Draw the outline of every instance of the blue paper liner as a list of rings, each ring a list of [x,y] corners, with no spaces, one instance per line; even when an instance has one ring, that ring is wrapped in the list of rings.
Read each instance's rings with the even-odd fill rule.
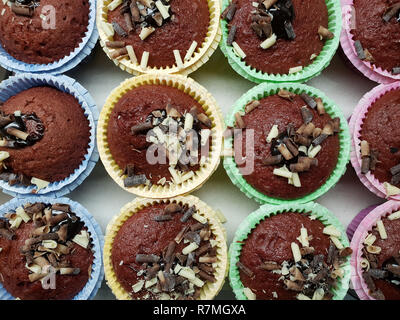
[[[98,33],[96,27],[96,14],[97,0],[89,0],[89,17],[87,30],[78,47],[67,56],[55,62],[48,64],[30,64],[18,60],[5,51],[5,50],[0,44],[0,66],[10,71],[17,73],[33,73],[60,74],[72,69],[85,59],[91,52],[98,40]]]
[[[102,249],[104,245],[104,238],[100,227],[92,215],[80,204],[67,198],[57,198],[41,196],[30,196],[32,197],[15,198],[0,206],[0,217],[8,212],[13,211],[17,208],[29,202],[31,203],[40,202],[48,203],[52,204],[57,203],[61,203],[70,205],[71,209],[84,223],[90,233],[93,253],[94,257],[91,274],[90,278],[83,289],[75,296],[73,300],[87,300],[92,299],[96,295],[104,277],[104,270],[102,260]],[[5,290],[0,282],[0,300],[15,300],[15,297]]]
[[[17,185],[11,186],[6,182],[0,179],[0,186],[4,192],[12,196],[17,197],[24,195],[43,195],[59,197],[69,193],[81,184],[86,177],[90,174],[99,158],[95,140],[96,134],[96,130],[99,114],[97,107],[92,97],[86,89],[73,79],[64,75],[60,76],[36,74],[19,74],[8,79],[0,83],[0,102],[3,102],[20,92],[32,87],[41,86],[50,86],[72,95],[78,100],[84,110],[84,113],[89,122],[90,130],[90,140],[87,152],[84,159],[79,167],[68,177],[63,180],[51,183],[45,188],[40,190],[35,194],[31,193],[35,186],[27,186]]]

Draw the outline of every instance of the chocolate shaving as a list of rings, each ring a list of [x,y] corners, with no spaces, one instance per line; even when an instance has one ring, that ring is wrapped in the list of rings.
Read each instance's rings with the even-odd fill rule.
[[[236,4],[234,3],[232,3],[222,12],[221,17],[223,20],[227,20],[228,22],[232,20],[235,14],[236,10]]]
[[[19,15],[29,17],[33,17],[34,12],[34,8],[32,7],[25,6],[21,6],[14,4],[11,5],[11,10],[17,15]]]
[[[400,173],[400,164],[397,165],[390,168],[390,172],[392,175],[396,175],[396,174]]]
[[[134,29],[133,25],[132,20],[131,14],[127,12],[123,14],[126,26],[128,33],[132,32]]]
[[[301,109],[301,113],[303,120],[304,123],[306,124],[310,123],[313,119],[313,115],[311,111],[306,107],[308,106],[303,106]]]
[[[130,4],[129,8],[130,10],[133,22],[139,22],[140,20],[140,13],[136,3],[136,1],[131,1]]]
[[[400,67],[394,67],[392,70],[392,74],[395,75],[400,74]]]
[[[157,263],[160,259],[160,257],[156,255],[152,254],[137,254],[136,257],[136,262],[139,263]]]
[[[268,271],[279,270],[281,269],[281,266],[277,264],[279,263],[277,263],[272,261],[268,262],[264,262],[261,266],[260,264],[260,268],[261,268]]]
[[[322,144],[323,140],[324,142],[328,136],[328,135],[323,133],[321,134],[316,138],[312,141],[312,145],[316,146]]]
[[[215,277],[210,275],[204,271],[202,270],[201,269],[198,273],[198,274],[200,278],[210,282],[216,282],[216,278]]]
[[[190,252],[187,257],[186,263],[186,267],[192,267],[193,265],[196,260],[196,256],[194,252]]]
[[[369,268],[368,273],[372,278],[379,279],[383,279],[387,277],[388,276],[388,272],[384,270],[378,269],[370,269]]]
[[[172,216],[168,214],[162,214],[164,215],[159,215],[154,217],[154,221],[161,222],[168,221],[172,220]]]
[[[296,35],[294,31],[292,23],[289,21],[285,21],[284,24],[284,28],[287,35],[287,39],[290,40],[294,40],[296,37]]]
[[[382,18],[385,22],[389,22],[392,18],[393,17],[397,14],[400,9],[400,3],[396,3],[389,7],[387,11],[385,13]]]
[[[128,188],[144,184],[148,181],[147,180],[146,175],[142,174],[140,175],[135,175],[126,177],[123,181],[124,183],[124,187]]]
[[[107,47],[110,48],[121,48],[125,47],[126,43],[123,41],[107,41],[106,44]]]
[[[252,278],[254,275],[253,271],[251,270],[239,261],[237,261],[236,266],[245,274],[249,277]]]
[[[182,211],[182,207],[178,204],[173,202],[169,204],[165,207],[165,209],[164,210],[166,214],[177,213],[175,212],[180,212]]]
[[[211,249],[211,245],[208,241],[207,243],[200,247],[196,250],[196,256],[200,256],[205,253]]]
[[[301,93],[300,96],[304,101],[307,105],[313,109],[315,109],[317,106],[317,104],[315,100],[307,94],[305,93]]]
[[[362,60],[364,60],[366,57],[364,50],[364,48],[362,46],[361,42],[358,40],[357,39],[354,43],[354,44],[358,58]]]
[[[15,235],[14,232],[11,231],[7,229],[3,228],[1,229],[0,230],[0,237],[2,237],[8,240],[13,240],[15,239]]]
[[[374,149],[371,149],[370,154],[370,160],[371,158],[370,165],[370,170],[374,170],[376,169],[376,165],[379,161],[378,158],[379,154],[378,150]]]
[[[183,228],[181,230],[177,235],[174,240],[175,240],[176,243],[180,243],[181,242],[183,238],[185,233],[186,233],[189,228],[187,225],[185,226],[183,226]]]
[[[193,215],[194,212],[195,214],[195,208],[196,207],[192,206],[188,208],[184,213],[180,220],[180,221],[184,223],[188,221],[187,220]]]
[[[294,157],[296,157],[300,154],[299,153],[297,146],[294,143],[290,138],[284,138],[283,141],[286,146],[290,152]]]
[[[397,276],[400,276],[400,266],[398,265],[390,264],[389,263],[386,267],[387,270],[393,274]]]
[[[234,24],[230,29],[229,32],[227,40],[227,42],[226,42],[228,46],[231,46],[234,40],[237,28]]]
[[[293,101],[293,100],[296,96],[297,95],[289,91],[284,89],[280,89],[278,93],[278,96],[287,100],[292,101]]]
[[[262,160],[262,164],[267,166],[279,164],[283,159],[282,155],[280,154],[278,155],[274,155],[276,156],[271,155],[267,157],[268,158]]]
[[[126,32],[118,23],[119,22],[113,21],[112,24],[112,26],[114,30],[119,36],[123,37],[127,37],[127,33]]]
[[[184,239],[188,240],[188,241],[196,243],[198,245],[200,245],[201,239],[199,233],[193,231],[189,231],[191,232],[188,232],[184,235]]]

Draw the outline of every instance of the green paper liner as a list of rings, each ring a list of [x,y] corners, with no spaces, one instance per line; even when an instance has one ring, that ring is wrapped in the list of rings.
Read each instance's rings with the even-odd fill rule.
[[[300,83],[305,82],[318,75],[329,65],[339,45],[340,37],[342,26],[341,6],[339,0],[325,0],[328,11],[328,29],[334,33],[334,38],[326,41],[319,55],[314,59],[312,63],[305,67],[301,71],[291,74],[269,74],[258,70],[248,64],[235,54],[232,46],[227,46],[226,43],[229,31],[227,21],[221,19],[222,41],[221,39],[220,46],[221,50],[227,58],[229,63],[234,70],[243,77],[253,82],[260,83],[265,81],[278,83],[285,82],[295,82]],[[228,6],[231,1],[229,0],[222,0],[222,11]]]
[[[245,241],[251,232],[260,222],[273,215],[289,211],[303,213],[310,212],[318,218],[325,226],[332,225],[341,232],[341,236],[339,239],[345,248],[350,246],[350,245],[344,228],[337,218],[326,208],[314,202],[312,202],[305,204],[296,204],[273,206],[275,205],[264,205],[252,213],[239,225],[229,249],[229,281],[237,299],[240,300],[248,300],[243,291],[244,287],[240,279],[239,269],[237,268],[236,264],[239,260],[243,243],[239,243]],[[337,283],[337,287],[332,290],[333,296],[332,300],[343,300],[348,291],[351,274],[350,257],[347,257],[345,263],[340,267],[343,269],[344,273],[343,277]]]
[[[331,175],[322,186],[313,192],[305,196],[294,199],[281,199],[268,196],[257,190],[247,182],[240,172],[237,166],[233,156],[225,156],[223,165],[233,184],[237,186],[248,198],[254,199],[261,204],[270,203],[270,204],[305,203],[312,201],[329,191],[340,179],[346,171],[346,166],[350,159],[351,138],[347,121],[342,112],[335,104],[332,100],[327,97],[322,91],[304,84],[290,83],[275,84],[267,83],[261,83],[248,91],[239,98],[228,113],[225,119],[227,127],[232,127],[235,122],[234,113],[244,111],[245,105],[252,100],[259,100],[270,95],[277,94],[280,89],[285,89],[296,94],[306,93],[312,97],[317,97],[321,98],[324,104],[325,110],[332,118],[339,117],[341,130],[339,134],[340,149],[337,164]],[[224,140],[224,144],[225,150],[233,150],[233,137]]]

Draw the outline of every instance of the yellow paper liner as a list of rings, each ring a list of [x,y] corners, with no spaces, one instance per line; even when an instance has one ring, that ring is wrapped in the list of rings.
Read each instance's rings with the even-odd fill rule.
[[[112,218],[106,229],[105,242],[103,253],[104,259],[105,277],[108,285],[118,300],[133,300],[128,292],[121,286],[113,269],[111,257],[112,247],[114,239],[122,225],[134,214],[140,210],[148,206],[159,203],[168,203],[175,202],[181,204],[195,205],[199,214],[207,219],[211,230],[217,241],[217,254],[218,262],[214,272],[215,282],[207,282],[201,289],[199,300],[211,300],[219,293],[223,286],[228,272],[228,257],[225,231],[213,209],[197,197],[189,195],[190,196],[181,196],[171,199],[154,199],[138,198],[122,207],[120,213]]]
[[[112,48],[111,50],[105,45],[106,41],[113,40],[113,37],[107,37],[106,33],[104,32],[102,22],[107,22],[108,12],[107,5],[113,1],[111,0],[98,0],[97,11],[97,27],[99,34],[99,41],[106,55],[119,67],[123,70],[134,75],[155,73],[166,74],[178,74],[187,75],[195,71],[205,63],[206,63],[219,45],[221,40],[222,34],[219,22],[221,9],[221,0],[207,0],[210,14],[210,22],[206,36],[202,44],[199,43],[191,59],[187,61],[183,61],[183,68],[179,69],[175,63],[172,67],[167,66],[159,68],[155,67],[147,67],[143,70],[140,66],[140,57],[137,57],[138,61],[136,64],[132,63],[129,57],[125,57],[114,59],[111,58]]]
[[[142,197],[151,198],[168,198],[189,193],[201,187],[217,168],[220,162],[220,157],[222,150],[222,136],[224,125],[221,111],[218,106],[215,100],[207,90],[192,79],[185,76],[177,75],[143,75],[132,78],[126,80],[111,92],[100,114],[97,131],[97,140],[100,157],[106,170],[113,179],[119,186],[127,191]],[[123,95],[134,88],[147,84],[164,85],[170,86],[179,89],[192,97],[201,104],[205,112],[212,122],[211,135],[211,141],[209,153],[206,163],[194,172],[194,176],[180,184],[170,184],[166,183],[164,186],[155,184],[150,187],[143,185],[127,188],[123,184],[123,171],[114,160],[108,146],[107,134],[109,117],[115,105]]]

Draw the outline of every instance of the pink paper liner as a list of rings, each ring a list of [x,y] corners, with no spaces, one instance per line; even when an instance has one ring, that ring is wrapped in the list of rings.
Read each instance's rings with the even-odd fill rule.
[[[343,51],[351,63],[365,76],[371,80],[376,82],[385,84],[400,80],[400,75],[395,75],[372,64],[366,61],[360,60],[357,55],[355,50],[353,36],[351,33],[351,22],[353,4],[353,0],[342,0],[342,8],[343,28],[341,34],[340,41]]]
[[[372,104],[386,93],[392,90],[400,88],[400,82],[397,82],[389,84],[382,84],[374,88],[362,97],[354,111],[350,120],[350,133],[352,137],[352,148],[350,158],[353,167],[361,182],[373,193],[382,198],[386,198],[386,191],[383,184],[370,172],[364,175],[361,172],[360,133],[362,125],[368,111]],[[400,194],[389,197],[389,199],[400,200]]]
[[[362,254],[363,242],[366,237],[368,233],[375,225],[377,221],[386,215],[394,211],[398,211],[400,208],[400,202],[396,201],[388,201],[378,206],[367,214],[364,218],[360,223],[354,233],[350,246],[352,248],[353,252],[350,263],[351,263],[351,273],[352,271],[351,279],[353,287],[360,299],[365,300],[376,300],[368,294],[369,290],[362,276],[363,271],[359,262],[361,261]]]
[[[346,233],[350,241],[351,241],[355,232],[357,228],[361,222],[371,211],[375,209],[378,205],[372,205],[360,211],[353,219],[348,226],[346,230]]]

